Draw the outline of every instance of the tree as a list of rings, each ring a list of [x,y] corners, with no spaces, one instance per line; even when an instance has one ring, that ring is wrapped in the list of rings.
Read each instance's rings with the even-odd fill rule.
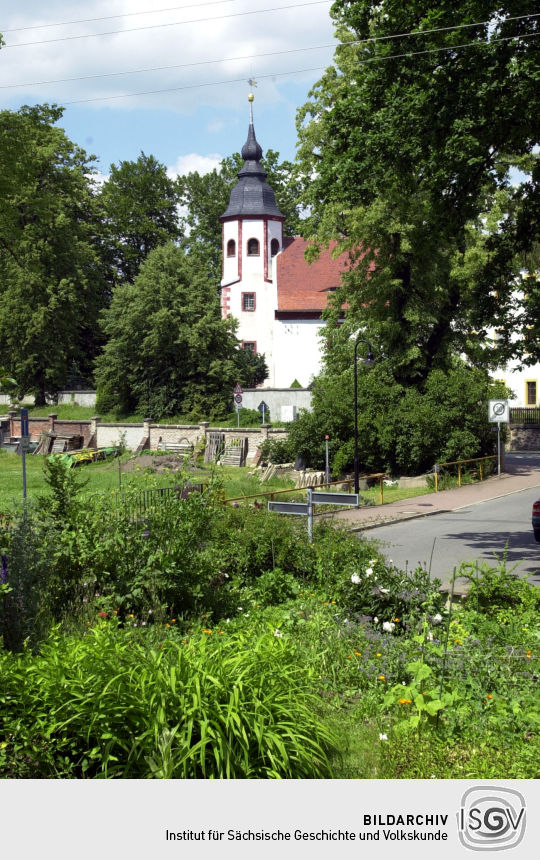
[[[153,249],[170,241],[178,240],[181,235],[177,209],[179,196],[174,180],[169,177],[165,166],[161,164],[152,156],[147,156],[142,152],[137,161],[121,161],[119,166],[111,165],[109,177],[102,187],[100,198],[103,214],[105,233],[104,242],[106,259],[112,267],[112,285],[126,281],[133,282],[144,260]]]
[[[249,358],[234,336],[235,324],[231,319],[221,320],[218,297],[205,269],[191,259],[177,246],[169,243],[150,252],[133,284],[128,282],[117,287],[110,306],[104,313],[103,327],[108,339],[102,354],[95,362],[99,409],[127,414],[137,410],[155,419],[180,414],[195,420],[206,417],[222,417],[228,410],[236,382],[250,385],[261,376],[260,357]],[[263,378],[268,374],[264,367]]]
[[[389,362],[379,361],[370,369],[358,366],[358,429],[360,470],[368,474],[382,471],[397,475],[412,475],[431,470],[434,463],[493,454],[495,442],[488,419],[488,400],[509,394],[501,383],[492,383],[484,371],[466,366],[460,359],[455,359],[447,372],[437,368],[429,372],[422,387],[404,386],[395,379]],[[298,419],[289,425],[289,435],[283,457],[287,462],[300,454],[308,466],[323,468],[325,460],[325,435],[330,437],[329,446],[333,473],[337,475],[352,469],[354,454],[353,366],[351,345],[349,366],[339,374],[335,372],[323,374],[314,381],[312,411],[302,410]]]
[[[92,179],[93,159],[69,140],[62,129],[55,126],[62,116],[62,108],[43,106],[23,107],[19,112],[1,111],[0,120],[0,360],[16,378],[21,392],[34,392],[38,406],[45,403],[47,394],[54,395],[66,382],[70,365],[75,362],[84,378],[91,379],[93,362],[100,340],[98,317],[105,298],[105,287],[95,243],[97,219]]]
[[[181,205],[185,207],[186,213],[182,219],[184,234],[184,245],[189,252],[204,257],[210,262],[212,273],[216,280],[220,280],[222,255],[221,240],[221,225],[219,218],[227,208],[231,190],[238,180],[237,175],[243,164],[242,156],[237,153],[222,160],[220,167],[204,175],[194,171],[177,179]],[[267,181],[274,190],[278,207],[285,217],[284,228],[285,235],[294,235],[299,231],[300,221],[300,211],[299,202],[301,181],[294,164],[288,161],[279,162],[279,152],[269,149],[261,162],[267,173]]]
[[[351,250],[351,268],[328,316],[336,326],[342,304],[348,302],[348,322],[341,331],[342,340],[361,324],[390,363],[399,383],[421,385],[432,368],[449,368],[452,354],[462,352],[484,367],[494,356],[479,348],[489,325],[501,329],[503,345],[510,343],[510,314],[524,309],[515,293],[516,277],[523,254],[531,253],[538,226],[538,166],[533,151],[540,129],[537,97],[539,72],[536,49],[537,21],[535,5],[527,0],[447,0],[404,3],[399,0],[335,0],[332,11],[341,45],[336,52],[335,65],[328,69],[299,115],[300,167],[311,178],[303,200],[312,209],[307,228],[323,243],[334,237],[341,241],[337,251]],[[525,168],[529,177],[515,188],[509,185],[513,166]]]

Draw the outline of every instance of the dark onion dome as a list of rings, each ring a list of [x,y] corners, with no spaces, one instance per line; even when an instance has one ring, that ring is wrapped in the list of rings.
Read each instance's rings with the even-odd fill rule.
[[[241,151],[244,160],[244,164],[238,175],[239,182],[232,188],[228,207],[221,217],[222,219],[247,215],[254,216],[271,216],[284,217],[276,205],[274,192],[265,180],[266,173],[260,163],[263,151],[256,139],[252,119],[248,131],[248,137]]]

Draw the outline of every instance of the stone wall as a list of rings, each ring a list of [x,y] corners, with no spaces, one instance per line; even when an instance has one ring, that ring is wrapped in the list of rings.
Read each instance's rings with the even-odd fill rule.
[[[528,424],[513,424],[509,426],[510,438],[505,448],[509,451],[540,451],[540,425]]]
[[[94,419],[96,426],[96,435],[94,446],[98,448],[103,448],[122,445],[129,449],[135,451],[145,437],[143,423],[102,423]]]

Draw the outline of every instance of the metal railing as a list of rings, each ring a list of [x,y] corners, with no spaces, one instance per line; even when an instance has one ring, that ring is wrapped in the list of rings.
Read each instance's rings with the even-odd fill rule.
[[[467,464],[472,463],[477,464],[478,468],[479,479],[481,482],[484,478],[484,474],[483,463],[490,460],[497,461],[497,455],[491,455],[482,457],[445,462],[436,464],[436,468],[434,470],[434,475],[435,491],[438,491],[438,486],[439,476],[441,468],[458,465],[457,473],[458,487],[461,487],[462,483],[462,477],[463,473],[462,468],[463,464]]]
[[[510,424],[540,424],[540,407],[532,406],[534,407],[510,407]]]
[[[266,498],[273,502],[275,496],[279,495],[305,492],[308,487],[300,487],[281,490],[277,490],[246,495],[238,497],[223,499],[224,503],[238,502],[250,499]],[[329,487],[339,485],[343,488],[343,484],[347,486],[347,492],[350,493],[354,483],[354,478],[349,478],[331,482],[321,481],[312,485],[313,488],[320,487]],[[379,490],[380,504],[384,504],[383,483],[386,473],[377,473],[369,475],[360,475],[361,480],[377,479],[379,484]]]

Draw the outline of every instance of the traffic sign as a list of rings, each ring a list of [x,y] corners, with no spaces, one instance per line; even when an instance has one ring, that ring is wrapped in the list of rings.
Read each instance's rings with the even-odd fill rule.
[[[308,504],[304,503],[288,502],[276,502],[268,501],[268,510],[271,511],[293,515],[304,515],[308,514]]]
[[[30,436],[26,434],[22,436],[21,437],[20,443],[21,447],[21,453],[28,453],[30,450]]]
[[[238,382],[234,389],[234,394],[243,394],[243,390],[240,384]]]
[[[312,495],[313,504],[325,504],[358,506],[358,494],[349,493],[319,492],[314,491]]]
[[[234,395],[234,399],[235,403],[239,405],[242,404],[242,399],[243,401],[242,394],[238,393]]]
[[[510,420],[509,400],[490,400],[488,404],[488,421],[495,423],[508,423]]]

